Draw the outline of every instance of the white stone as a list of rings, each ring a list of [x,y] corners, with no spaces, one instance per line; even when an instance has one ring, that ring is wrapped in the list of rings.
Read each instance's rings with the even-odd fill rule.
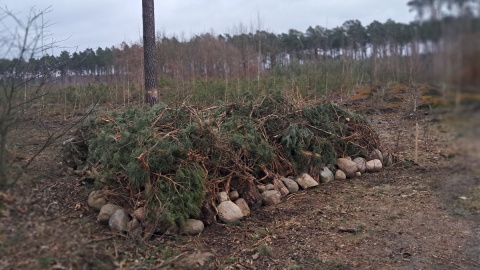
[[[231,201],[234,201],[238,199],[239,198],[239,194],[238,191],[234,190],[236,191],[232,191],[229,193],[229,197]]]
[[[295,193],[299,191],[299,185],[293,180],[289,178],[282,178],[281,180],[287,188],[289,191],[289,193]]]
[[[99,190],[95,190],[95,191],[90,192],[87,202],[89,206],[98,211],[106,204],[107,204],[107,199],[103,196],[103,192]]]
[[[204,224],[202,221],[194,219],[188,219],[180,228],[180,233],[188,235],[196,235],[200,233],[204,230]]]
[[[365,173],[366,169],[366,162],[365,158],[361,157],[356,157],[358,158],[353,159],[353,162],[355,162],[357,166],[358,171],[361,173]]]
[[[356,173],[358,169],[356,163],[351,160],[344,158],[338,158],[337,160],[337,164],[338,168],[344,172],[346,174],[347,178],[351,178],[355,177],[355,173]]]
[[[243,214],[243,216],[249,216],[251,212],[247,202],[242,198],[238,198],[234,203],[240,208]]]
[[[333,180],[334,180],[334,175],[332,171],[327,167],[324,167],[321,172],[320,175],[320,181],[323,183],[327,183]]]
[[[111,230],[117,232],[122,232],[127,230],[127,225],[130,220],[129,214],[123,209],[121,208],[115,211],[111,216],[108,223]]]
[[[367,171],[368,172],[380,172],[382,169],[382,162],[378,159],[373,159],[375,160],[371,160],[366,163]]]
[[[257,185],[256,186],[258,190],[260,194],[261,193],[265,192],[266,188],[266,186],[261,184]]]
[[[335,174],[335,179],[338,180],[345,180],[347,179],[346,175],[342,170],[338,169]]]
[[[224,201],[217,206],[218,216],[220,220],[226,223],[229,223],[234,222],[243,218],[243,214],[241,210],[236,204],[231,201]]]
[[[299,186],[303,189],[305,189],[317,186],[319,185],[318,182],[313,179],[309,174],[305,173],[303,173],[295,179],[295,180]]]
[[[224,191],[220,192],[216,195],[217,202],[220,203],[228,200],[228,194]]]
[[[368,158],[370,160],[379,159],[377,160],[383,161],[384,156],[383,155],[382,151],[378,149],[374,149],[370,154]]]
[[[101,208],[97,218],[97,221],[103,224],[108,224],[110,218],[116,210],[117,210],[121,208],[120,206],[109,203],[107,203]]]
[[[263,193],[262,194],[262,200],[264,205],[268,206],[277,204],[281,202],[281,195],[279,191],[275,190],[268,190]]]

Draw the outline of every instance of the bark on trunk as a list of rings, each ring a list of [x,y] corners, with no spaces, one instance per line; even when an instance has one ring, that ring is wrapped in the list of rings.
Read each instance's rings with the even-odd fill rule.
[[[152,106],[158,102],[157,78],[156,51],[156,46],[155,27],[154,4],[154,0],[142,0],[143,29],[144,61],[144,70],[145,88],[146,92],[145,94],[146,102]]]

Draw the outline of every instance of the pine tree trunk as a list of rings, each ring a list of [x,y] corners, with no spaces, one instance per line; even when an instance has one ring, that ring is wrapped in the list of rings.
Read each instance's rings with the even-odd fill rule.
[[[143,28],[144,61],[144,70],[145,88],[146,92],[145,95],[146,102],[152,106],[158,102],[157,77],[156,52],[156,46],[155,27],[154,4],[154,0],[142,0]]]

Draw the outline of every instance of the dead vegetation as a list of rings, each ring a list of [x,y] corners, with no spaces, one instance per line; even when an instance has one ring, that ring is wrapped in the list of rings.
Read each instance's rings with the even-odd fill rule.
[[[404,113],[376,114],[369,116],[370,127],[378,132],[385,147],[396,148],[403,161],[379,174],[367,175],[352,181],[334,181],[312,190],[288,196],[280,205],[255,210],[251,216],[236,224],[212,224],[199,236],[158,235],[146,242],[133,240],[111,232],[95,222],[95,212],[86,206],[87,194],[96,187],[81,169],[65,171],[56,166],[61,160],[61,145],[56,145],[40,155],[29,172],[36,177],[31,181],[21,181],[18,187],[9,189],[0,194],[0,255],[0,268],[7,269],[91,268],[114,269],[153,269],[186,252],[200,250],[213,252],[216,256],[215,268],[220,269],[365,269],[373,268],[394,269],[430,268],[477,269],[480,265],[477,234],[479,221],[476,213],[478,197],[478,126],[472,134],[476,113],[469,111],[458,117],[441,110],[426,109],[415,119]],[[43,138],[41,132],[36,136],[25,136],[25,130],[34,130],[39,127],[29,122],[14,133],[15,138],[31,146]],[[415,120],[420,120],[419,165],[411,162]],[[50,115],[48,121],[55,121],[58,116]],[[67,124],[59,120],[56,129]],[[163,131],[161,138],[170,131]]]
[[[238,190],[249,205],[255,208],[259,201],[259,195],[255,188],[258,183],[273,183],[281,178],[306,172],[318,179],[322,167],[329,166],[333,171],[337,157],[354,156],[367,156],[369,152],[381,146],[378,135],[370,126],[366,118],[349,111],[338,104],[324,102],[311,105],[299,106],[278,95],[272,95],[255,102],[240,104],[222,104],[206,108],[197,108],[184,104],[178,108],[171,108],[161,104],[149,109],[144,108],[130,109],[124,112],[114,112],[89,119],[76,135],[65,143],[65,163],[75,169],[83,172],[108,194],[111,201],[133,210],[140,206],[147,206],[150,213],[158,213],[158,206],[162,206],[162,213],[152,217],[155,222],[182,224],[187,218],[200,216],[208,224],[214,223],[214,210],[213,201],[216,194],[221,191]]]

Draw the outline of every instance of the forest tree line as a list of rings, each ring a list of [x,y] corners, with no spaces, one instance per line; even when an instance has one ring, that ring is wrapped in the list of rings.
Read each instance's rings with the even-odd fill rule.
[[[465,66],[474,65],[479,56],[476,48],[480,29],[480,0],[413,0],[408,2],[408,6],[417,14],[417,20],[409,23],[401,23],[390,20],[383,22],[374,21],[364,26],[359,20],[348,20],[340,26],[329,28],[317,25],[308,27],[305,31],[291,29],[286,33],[278,34],[260,29],[253,31],[241,24],[235,27],[234,33],[222,34],[208,33],[196,35],[188,38],[157,33],[157,57],[159,80],[211,80],[258,79],[266,74],[295,75],[314,69],[315,75],[321,74],[319,81],[327,81],[327,76],[337,76],[351,83],[401,81],[432,81],[439,77],[445,78],[448,84],[463,84],[470,79],[475,80],[475,71],[465,70]],[[75,52],[62,51],[58,56],[48,55],[26,59],[0,59],[0,73],[4,74],[21,70],[26,77],[33,77],[48,70],[52,72],[61,84],[68,85],[96,82],[104,83],[121,82],[123,87],[135,86],[141,88],[143,73],[143,48],[141,42],[124,43],[116,47],[91,49]],[[315,82],[314,88],[318,88],[321,83]],[[15,71],[11,70],[12,62],[16,67]]]

